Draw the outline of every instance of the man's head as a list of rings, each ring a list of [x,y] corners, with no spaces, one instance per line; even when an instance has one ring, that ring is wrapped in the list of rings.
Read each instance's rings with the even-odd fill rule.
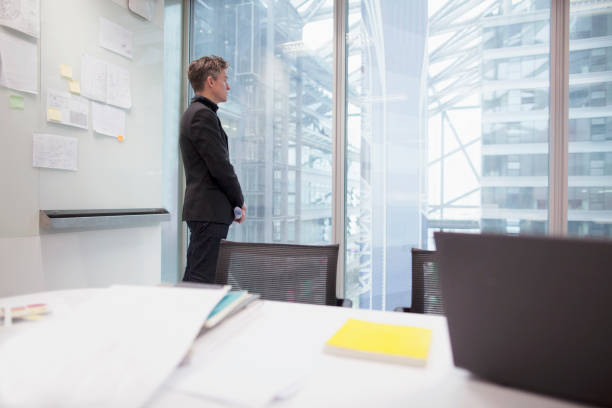
[[[227,75],[226,70],[229,65],[223,58],[216,56],[206,56],[193,61],[189,64],[188,71],[188,78],[195,93],[206,97],[216,103],[225,102],[227,99],[227,92],[230,88],[227,82]]]

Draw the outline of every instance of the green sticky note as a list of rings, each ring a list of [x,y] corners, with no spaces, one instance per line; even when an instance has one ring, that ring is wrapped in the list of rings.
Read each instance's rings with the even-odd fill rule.
[[[15,95],[11,94],[10,96],[9,94],[9,107],[12,109],[18,109],[23,110],[24,108],[24,97],[20,95]]]

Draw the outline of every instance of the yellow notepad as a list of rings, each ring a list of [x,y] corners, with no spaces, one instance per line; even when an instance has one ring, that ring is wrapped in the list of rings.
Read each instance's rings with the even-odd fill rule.
[[[384,324],[354,319],[348,319],[345,323],[326,343],[328,351],[348,355],[415,364],[425,364],[427,359],[432,337],[432,329],[398,325]]]

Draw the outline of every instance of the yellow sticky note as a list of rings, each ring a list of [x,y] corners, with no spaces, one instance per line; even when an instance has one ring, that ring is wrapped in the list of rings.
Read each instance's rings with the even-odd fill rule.
[[[72,67],[68,65],[62,64],[60,64],[60,72],[61,76],[67,78],[72,79]]]
[[[119,136],[118,134],[117,139],[119,142],[123,142],[124,140],[124,136],[120,135]]]
[[[68,83],[70,92],[76,94],[80,94],[81,91],[80,86],[80,82],[75,80],[70,80]]]
[[[49,108],[47,114],[47,118],[48,120],[61,122],[62,118],[61,111],[58,110],[53,108]]]

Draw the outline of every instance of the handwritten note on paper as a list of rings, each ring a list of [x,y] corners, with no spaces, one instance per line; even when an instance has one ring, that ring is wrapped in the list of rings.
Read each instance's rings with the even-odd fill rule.
[[[34,94],[38,94],[38,77],[37,73],[38,61],[38,53],[37,46],[35,41],[29,41],[18,37],[5,31],[0,31],[0,85],[13,89]]]
[[[106,105],[100,104],[96,102],[92,102],[92,114],[93,130],[100,134],[113,137],[121,136],[125,139],[125,111]]]
[[[40,0],[0,0],[0,24],[14,29],[34,37],[39,38],[40,34]]]
[[[127,109],[131,108],[130,74],[128,70],[112,64],[107,64],[107,103],[116,106]]]
[[[82,95],[90,99],[106,102],[107,80],[107,65],[104,61],[88,55],[83,55],[82,59],[81,74],[81,90]]]
[[[127,109],[131,108],[130,74],[128,70],[121,67],[90,56],[84,55],[82,59],[82,73],[81,94],[87,98]]]
[[[100,46],[128,58],[132,60],[133,54],[133,33],[119,25],[112,22],[100,16],[99,43]]]
[[[48,120],[57,121],[63,124],[77,127],[85,129],[88,129],[88,100],[77,95],[73,95],[68,92],[48,89],[47,92],[47,104]],[[50,115],[52,111],[62,112],[59,117]]]
[[[78,139],[56,135],[39,133],[33,135],[33,167],[39,167],[77,171],[77,161]]]

